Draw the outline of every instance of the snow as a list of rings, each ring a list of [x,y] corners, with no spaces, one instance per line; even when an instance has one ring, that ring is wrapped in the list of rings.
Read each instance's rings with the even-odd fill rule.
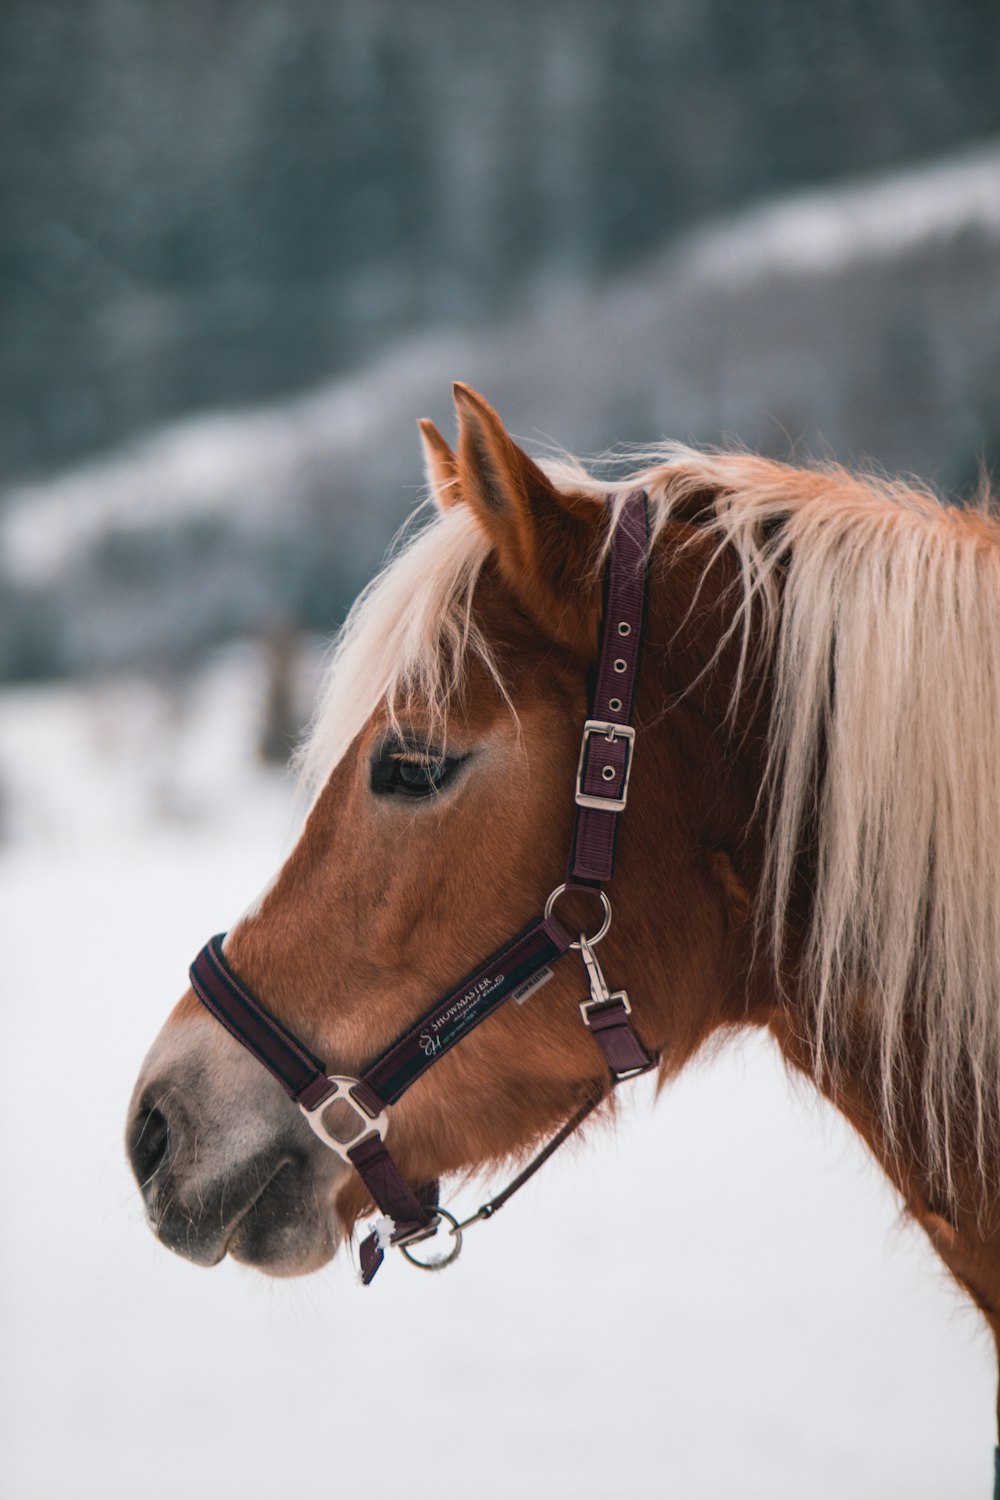
[[[733,226],[724,223],[692,236],[689,255],[703,277],[729,287],[789,270],[816,276],[837,272],[856,262],[896,259],[915,248],[977,232],[994,245],[1000,243],[1000,155],[994,143],[970,150],[945,163],[924,163],[908,169],[830,188],[805,191],[745,211]]]
[[[395,1222],[390,1216],[382,1215],[367,1225],[367,1231],[375,1235],[377,1247],[384,1251],[388,1251],[391,1247],[392,1236],[396,1227]]]
[[[347,1257],[305,1281],[271,1282],[228,1262],[208,1273],[173,1257],[150,1236],[122,1151],[125,1108],[142,1055],[183,985],[188,960],[269,878],[295,828],[285,777],[256,770],[250,755],[262,664],[243,647],[217,658],[189,691],[128,678],[87,688],[26,689],[0,698],[0,779],[8,841],[0,846],[3,1010],[0,1037],[3,1352],[0,1358],[0,1495],[15,1500],[267,1500],[290,1491],[333,1496],[364,1485],[420,1498],[450,1492],[477,1500],[615,1496],[750,1500],[985,1500],[991,1485],[994,1379],[990,1341],[847,1128],[803,1087],[792,1088],[769,1046],[751,1039],[692,1069],[653,1106],[648,1080],[634,1086],[620,1129],[564,1151],[493,1221],[470,1228],[461,1260],[446,1273],[425,1277],[391,1254],[371,1289],[358,1289]]]

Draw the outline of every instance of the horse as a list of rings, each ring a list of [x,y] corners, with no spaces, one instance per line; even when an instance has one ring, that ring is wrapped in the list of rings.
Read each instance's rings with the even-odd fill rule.
[[[769,1032],[789,1064],[845,1114],[1000,1344],[1000,765],[1000,526],[987,491],[976,506],[951,507],[917,483],[673,444],[635,454],[624,486],[566,456],[537,462],[516,444],[486,400],[459,382],[455,451],[430,421],[420,423],[432,507],[355,604],[335,645],[301,767],[312,800],[298,843],[266,892],[212,951],[231,991],[315,1062],[350,1118],[346,1135],[316,1129],[230,1024],[220,1025],[195,975],[143,1062],[129,1111],[126,1145],[154,1232],[165,1245],[203,1266],[228,1256],[279,1277],[323,1267],[381,1197],[334,1138],[354,1140],[375,1112],[354,1088],[372,1058],[418,1027],[433,1006],[558,895],[560,922],[576,933],[598,1007],[614,1001],[602,969],[627,986],[631,1043],[665,1084],[714,1036],[747,1027]],[[447,1230],[427,1186],[514,1161],[612,1105],[608,1060],[581,1012],[579,966],[553,960],[540,968],[542,994],[496,1007],[420,1073],[379,1125],[427,1232]],[[608,606],[607,570],[639,493],[643,512],[644,605],[636,618],[634,713],[613,870],[602,914],[584,881],[563,889],[588,720]],[[592,927],[615,909],[596,967]],[[612,752],[621,748],[613,723],[598,725]],[[380,1256],[396,1225],[375,1227]],[[485,988],[474,983],[446,1018]]]

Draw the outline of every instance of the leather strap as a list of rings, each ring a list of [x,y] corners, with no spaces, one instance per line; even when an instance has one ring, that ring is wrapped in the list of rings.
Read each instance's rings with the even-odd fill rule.
[[[646,1072],[656,1066],[657,1060],[649,1055],[636,1034],[624,1002],[618,998],[613,998],[605,1004],[589,1006],[587,1012],[588,1023],[592,1034],[603,1054],[615,1083]]]
[[[552,917],[537,919],[473,971],[362,1072],[361,1079],[384,1105],[393,1103],[448,1050],[510,997],[527,988],[541,972],[567,952],[571,941],[558,922]]]
[[[440,1057],[512,995],[530,986],[549,965],[567,953],[571,940],[554,917],[537,919],[468,975],[368,1067],[351,1093],[373,1115],[395,1101]],[[188,971],[192,987],[204,1006],[275,1076],[292,1099],[309,1109],[316,1108],[331,1091],[324,1065],[278,1020],[240,980],[223,954],[224,934],[214,935],[197,956]]]
[[[437,1200],[437,1184],[432,1185],[427,1194],[416,1194],[410,1189],[383,1142],[376,1137],[368,1137],[348,1152],[349,1160],[361,1177],[370,1196],[383,1215],[392,1220],[391,1243],[398,1243],[433,1225]],[[382,1262],[384,1253],[380,1235],[373,1231],[362,1241],[359,1252],[362,1280],[365,1285],[369,1284]]]
[[[591,703],[591,722],[630,730],[644,619],[649,528],[647,497],[643,489],[631,492],[623,502],[610,557],[600,654]],[[585,731],[581,751],[580,794],[607,802],[607,807],[579,806],[567,872],[568,883],[596,887],[608,882],[613,875],[618,819],[623,808],[632,751],[631,733],[613,739],[595,730]]]
[[[398,1234],[402,1235],[429,1222],[428,1211],[405,1181],[382,1140],[371,1135],[347,1152],[350,1161],[362,1177],[373,1200],[383,1214],[393,1219]]]
[[[416,1197],[424,1213],[423,1222],[419,1225],[406,1222],[396,1226],[391,1236],[390,1243],[399,1244],[410,1242],[424,1230],[432,1234],[440,1220],[438,1212],[439,1183],[435,1182],[419,1190]],[[372,1229],[361,1242],[359,1249],[359,1258],[362,1284],[369,1285],[384,1259],[384,1238],[376,1229]]]
[[[322,1064],[241,982],[226,960],[223,951],[224,934],[218,934],[209,940],[190,966],[189,977],[195,993],[211,1014],[269,1070],[293,1100],[311,1109],[329,1091],[326,1071]]]

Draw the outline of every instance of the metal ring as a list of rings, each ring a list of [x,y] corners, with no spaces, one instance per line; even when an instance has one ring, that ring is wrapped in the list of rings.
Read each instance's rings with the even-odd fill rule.
[[[589,947],[596,946],[606,935],[610,928],[612,917],[611,901],[603,890],[581,891],[581,893],[592,895],[600,899],[604,912],[603,922],[596,934],[585,939]],[[555,888],[547,899],[544,910],[544,916],[546,920],[550,917],[555,904],[559,897],[566,892],[569,886],[565,883]],[[579,951],[582,945],[580,941],[572,941],[569,945],[570,949]]]
[[[439,1219],[446,1219],[452,1227],[449,1232],[455,1242],[447,1252],[436,1259],[425,1262],[418,1259],[407,1244],[402,1244],[398,1247],[410,1264],[425,1271],[434,1272],[441,1270],[456,1260],[461,1251],[463,1239],[462,1231],[457,1218],[446,1209],[438,1207],[435,1211]],[[432,1238],[437,1238],[437,1227]]]

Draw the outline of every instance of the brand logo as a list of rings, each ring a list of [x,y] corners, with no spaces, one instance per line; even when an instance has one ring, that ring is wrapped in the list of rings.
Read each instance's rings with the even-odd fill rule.
[[[433,1036],[428,1032],[424,1031],[420,1035],[418,1039],[418,1043],[425,1056],[432,1057],[436,1055],[441,1049],[441,1044],[440,1039]]]
[[[431,1058],[441,1051],[443,1035],[451,1035],[475,1017],[479,1003],[502,985],[505,976],[501,973],[480,980],[454,1000],[442,1013],[428,1018],[416,1042],[426,1057]]]

